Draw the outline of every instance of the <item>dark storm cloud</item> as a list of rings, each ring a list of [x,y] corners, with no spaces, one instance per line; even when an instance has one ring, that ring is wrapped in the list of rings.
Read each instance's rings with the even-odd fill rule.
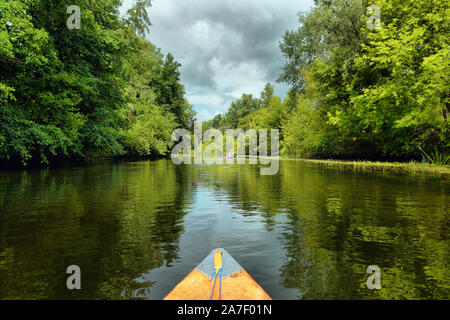
[[[212,60],[217,59],[219,63],[235,65],[244,62],[253,62],[265,72],[268,81],[274,81],[278,76],[282,61],[278,43],[284,31],[291,27],[292,21],[296,16],[296,8],[278,8],[265,6],[265,1],[260,1],[253,5],[249,3],[230,1],[197,1],[203,5],[190,4],[185,2],[171,9],[172,19],[161,21],[161,29],[172,30],[187,30],[199,23],[204,23],[209,29],[221,31],[210,35],[219,43],[218,47],[214,45],[210,47],[208,41],[201,43],[192,43],[189,49],[192,59],[185,60],[184,79],[190,84],[200,87],[204,86],[215,88],[214,73],[211,66]],[[154,22],[155,28],[159,22],[155,15]],[[187,39],[191,36],[186,34]]]
[[[297,15],[298,11],[306,11],[312,6],[313,0],[300,1],[286,0],[192,0],[155,0],[149,12],[152,24],[148,38],[165,53],[171,52],[181,64],[182,81],[186,88],[188,98],[198,111],[203,111],[204,115],[213,115],[217,112],[224,112],[232,100],[244,93],[259,94],[266,82],[273,82],[278,78],[284,61],[278,45],[285,31],[296,28],[298,24]],[[286,88],[278,85],[278,93]],[[125,0],[124,7],[130,4],[131,0]]]

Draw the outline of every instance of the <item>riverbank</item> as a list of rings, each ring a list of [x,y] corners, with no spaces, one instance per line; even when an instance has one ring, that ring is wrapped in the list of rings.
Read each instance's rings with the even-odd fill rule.
[[[283,156],[279,159],[284,160],[298,161],[341,169],[351,169],[356,172],[374,172],[385,173],[408,174],[416,175],[421,174],[426,174],[450,178],[450,166],[446,165],[435,165],[417,162],[409,162],[405,163],[399,162],[390,162],[368,161],[355,160],[351,161],[346,160],[324,159],[312,159],[292,158],[287,156]]]
[[[297,161],[339,169],[352,170],[356,172],[390,173],[395,174],[424,175],[431,175],[441,177],[450,180],[450,166],[446,165],[435,165],[413,161],[409,162],[388,162],[374,161],[352,160],[320,159],[308,159],[291,157],[286,155],[282,155],[278,158],[282,161]],[[53,168],[69,165],[86,165],[93,162],[102,160],[117,161],[133,161],[154,160],[170,158],[170,155],[166,156],[131,156],[105,157],[67,158],[57,161],[53,161],[49,164],[44,164],[37,162],[33,162],[25,166],[17,161],[0,161],[0,169],[7,170],[15,169],[20,170],[28,169]]]

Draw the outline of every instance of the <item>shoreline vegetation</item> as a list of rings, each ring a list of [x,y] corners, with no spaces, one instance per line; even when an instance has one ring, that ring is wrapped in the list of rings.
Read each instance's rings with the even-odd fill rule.
[[[450,178],[450,166],[446,165],[437,165],[418,162],[414,161],[408,162],[386,162],[376,161],[354,160],[323,159],[306,159],[281,156],[280,160],[300,161],[302,162],[324,166],[331,168],[342,169],[351,169],[356,172],[364,172],[405,174],[418,175],[424,174],[425,175],[435,175],[444,178]]]
[[[388,161],[371,161],[356,159],[345,160],[341,159],[310,159],[293,157],[282,153],[278,158],[281,161],[297,161],[316,165],[325,166],[329,168],[340,169],[351,169],[356,172],[379,173],[409,174],[414,175],[433,175],[445,178],[450,178],[450,165],[442,165],[426,163],[415,161],[404,162]],[[274,158],[269,156],[261,157],[256,155],[256,158]],[[250,157],[246,155],[246,159]]]

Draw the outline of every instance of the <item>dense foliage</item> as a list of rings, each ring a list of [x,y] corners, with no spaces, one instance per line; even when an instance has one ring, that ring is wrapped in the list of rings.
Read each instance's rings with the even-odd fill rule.
[[[220,122],[219,127],[234,126],[240,118],[239,125],[244,128],[278,128],[282,131],[283,151],[290,155],[302,157],[380,158],[412,159],[427,155],[438,154],[445,155],[450,151],[449,58],[449,37],[448,2],[443,0],[431,0],[426,2],[407,0],[378,0],[369,2],[360,0],[316,0],[312,11],[299,15],[300,27],[296,30],[286,32],[280,44],[286,62],[279,80],[290,84],[291,88],[285,100],[270,98],[262,94],[260,102],[255,102],[245,95],[234,103],[224,117],[212,119],[208,124]],[[371,15],[366,10],[369,5],[377,5],[381,12],[381,23],[379,28],[369,28],[367,22]]]
[[[157,48],[143,37],[148,30],[150,22],[146,9],[151,5],[151,0],[137,0],[124,17],[119,16],[120,0],[82,0],[76,2],[81,10],[81,29],[68,29],[66,23],[71,14],[66,11],[73,1],[59,0],[0,0],[0,158],[27,163],[36,159],[46,164],[51,158],[60,157],[115,156],[124,154],[153,155],[165,154],[170,146],[170,135],[174,128],[189,126],[194,112],[184,97],[184,89],[180,82],[179,65],[169,53],[165,58]]]
[[[421,157],[446,159],[450,149],[449,114],[449,34],[448,3],[443,0],[431,0],[425,3],[409,0],[316,0],[311,12],[299,14],[300,28],[285,33],[279,45],[286,61],[279,79],[292,87],[284,100],[273,95],[273,85],[267,84],[259,98],[247,93],[234,101],[225,115],[219,115],[204,124],[204,128],[281,129],[282,151],[290,155],[302,157],[381,158],[411,159]],[[171,146],[170,133],[177,127],[190,128],[194,112],[184,96],[184,89],[180,82],[179,64],[172,55],[163,56],[157,48],[143,37],[149,30],[150,20],[146,9],[151,5],[151,0],[137,0],[124,17],[119,17],[120,0],[77,1],[82,13],[81,30],[71,30],[66,27],[68,1],[46,0],[1,0],[0,5],[0,158],[25,163],[37,159],[44,163],[55,157],[70,157],[165,154]],[[369,5],[377,5],[382,13],[379,28],[368,28],[371,13],[366,11]]]

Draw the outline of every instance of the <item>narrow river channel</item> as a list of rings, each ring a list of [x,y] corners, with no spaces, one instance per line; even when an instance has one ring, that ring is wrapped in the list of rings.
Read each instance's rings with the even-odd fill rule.
[[[214,248],[224,247],[274,299],[441,299],[450,297],[449,270],[449,232],[450,182],[428,176],[383,175],[333,169],[296,161],[281,161],[278,175],[260,176],[259,165],[175,165],[169,160],[131,162],[98,161],[87,165],[38,170],[0,172],[0,299],[161,299],[180,281]],[[82,277],[82,290],[69,291],[66,286],[68,265],[79,265]],[[366,282],[368,277],[367,268],[372,265],[379,266],[381,273],[381,289],[368,289]]]

